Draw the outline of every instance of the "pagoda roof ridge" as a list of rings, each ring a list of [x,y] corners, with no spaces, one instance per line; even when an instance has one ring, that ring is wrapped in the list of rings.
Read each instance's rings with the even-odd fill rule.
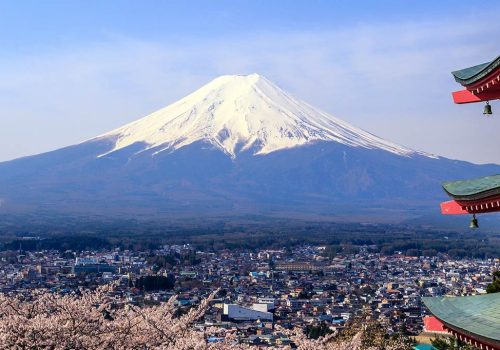
[[[493,293],[481,295],[457,297],[427,297],[423,298],[423,302],[427,306],[431,313],[446,325],[451,326],[456,329],[477,335],[491,341],[496,342],[500,342],[500,293]]]
[[[462,85],[465,86],[473,84],[479,81],[487,76],[498,68],[500,67],[500,55],[496,57],[496,58],[489,62],[466,68],[460,70],[454,71],[452,73],[456,81]]]
[[[455,199],[460,200],[474,200],[483,199],[500,194],[500,174],[495,175],[478,178],[463,180],[445,182],[442,186],[445,191],[449,195]]]

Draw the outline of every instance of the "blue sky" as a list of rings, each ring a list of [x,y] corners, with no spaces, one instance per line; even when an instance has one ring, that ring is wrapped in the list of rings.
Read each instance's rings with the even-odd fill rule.
[[[453,105],[450,94],[461,87],[453,81],[450,71],[485,62],[500,54],[500,23],[497,18],[500,8],[499,1],[313,1],[237,1],[0,1],[0,161],[50,150],[80,142],[143,116],[176,100],[219,75],[257,72],[304,100],[336,116],[389,140],[417,149],[453,158],[479,162],[500,162],[500,102],[493,102],[494,118],[483,118],[481,105]]]

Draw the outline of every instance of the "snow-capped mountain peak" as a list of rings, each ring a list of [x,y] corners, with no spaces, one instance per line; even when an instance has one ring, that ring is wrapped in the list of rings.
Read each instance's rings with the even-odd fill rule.
[[[256,155],[294,147],[317,141],[332,141],[355,147],[362,147],[370,149],[379,149],[405,156],[416,153],[412,150],[384,140],[319,110],[295,98],[258,74],[248,75],[227,75],[219,77],[182,99],[143,118],[98,137],[114,140],[115,144],[108,154],[136,143],[144,143],[146,149],[154,149],[155,154],[164,151],[173,151],[198,141],[209,142],[233,158],[240,152],[251,149]]]

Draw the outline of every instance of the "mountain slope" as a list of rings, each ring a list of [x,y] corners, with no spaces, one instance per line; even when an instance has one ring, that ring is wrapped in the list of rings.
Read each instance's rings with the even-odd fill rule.
[[[0,163],[0,213],[13,212],[36,213],[45,211],[115,216],[119,215],[157,217],[221,216],[251,214],[312,218],[347,218],[358,221],[367,218],[391,221],[439,211],[438,202],[446,198],[439,184],[445,180],[487,175],[500,172],[499,165],[479,165],[432,156],[383,140],[320,111],[290,96],[259,75],[220,77],[180,101],[135,122],[77,145],[42,154]]]
[[[97,138],[115,140],[115,147],[109,153],[140,142],[145,144],[144,149],[157,148],[157,153],[166,150],[174,150],[201,140],[205,140],[234,158],[239,151],[245,151],[252,148],[255,154],[267,154],[271,152],[302,145],[315,141],[332,141],[352,146],[386,150],[401,155],[408,155],[416,153],[409,149],[384,140],[314,108],[307,104],[294,98],[262,76],[251,74],[219,77],[188,96],[148,116]]]

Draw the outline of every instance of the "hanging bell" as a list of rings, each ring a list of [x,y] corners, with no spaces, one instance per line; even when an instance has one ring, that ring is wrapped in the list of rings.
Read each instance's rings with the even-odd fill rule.
[[[487,101],[485,107],[484,105],[484,109],[483,114],[486,115],[491,115],[492,113],[492,109],[490,103],[489,105],[489,101]]]
[[[476,214],[473,214],[473,218],[471,219],[470,226],[468,226],[472,229],[476,229],[479,228],[478,221],[475,215]]]

